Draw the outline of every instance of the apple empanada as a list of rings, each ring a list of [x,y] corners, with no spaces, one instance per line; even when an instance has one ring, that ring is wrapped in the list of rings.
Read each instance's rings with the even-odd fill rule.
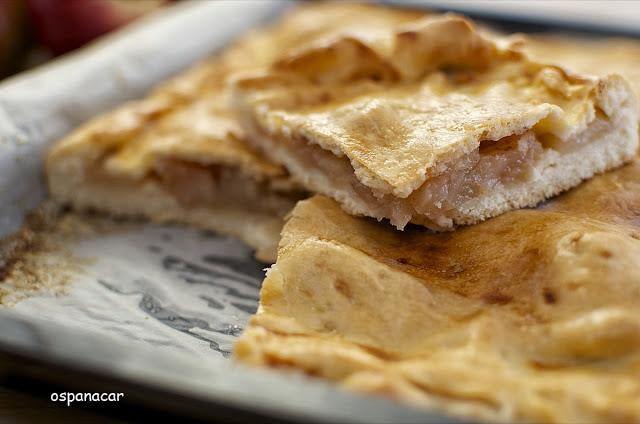
[[[472,224],[513,209],[532,206],[595,175],[630,161],[638,146],[636,99],[627,81],[616,75],[597,77],[576,75],[563,68],[533,61],[519,50],[481,35],[468,20],[452,15],[431,15],[403,25],[376,26],[363,33],[343,34],[303,48],[262,70],[234,78],[232,102],[250,142],[287,168],[294,178],[311,191],[331,196],[349,213],[388,220],[400,230],[410,221],[436,230],[449,229],[459,224]]]

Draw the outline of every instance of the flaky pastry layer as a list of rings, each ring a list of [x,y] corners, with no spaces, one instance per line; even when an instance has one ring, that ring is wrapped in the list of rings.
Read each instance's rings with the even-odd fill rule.
[[[640,40],[627,38],[586,38],[555,35],[547,35],[539,34],[525,35],[519,34],[512,36],[516,47],[523,50],[537,60],[566,67],[577,72],[604,77],[613,73],[620,74],[628,80],[636,95],[640,95]]]

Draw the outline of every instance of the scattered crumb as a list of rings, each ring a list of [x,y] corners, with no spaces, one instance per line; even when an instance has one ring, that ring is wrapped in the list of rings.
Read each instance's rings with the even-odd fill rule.
[[[72,241],[101,234],[118,229],[125,229],[135,225],[136,221],[112,219],[98,214],[69,212],[52,202],[45,202],[40,208],[28,217],[23,227],[17,234],[0,241],[0,305],[8,306],[37,293],[46,292],[57,294],[63,293],[75,275],[82,272],[83,266],[89,263],[91,259],[81,258],[73,255],[66,246]]]

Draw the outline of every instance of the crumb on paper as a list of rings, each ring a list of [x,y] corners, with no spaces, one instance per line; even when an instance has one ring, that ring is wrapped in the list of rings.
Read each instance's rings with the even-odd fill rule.
[[[72,254],[68,247],[70,242],[98,235],[116,229],[121,229],[131,225],[131,221],[117,220],[94,214],[80,214],[67,211],[52,202],[47,202],[28,217],[23,227],[17,234],[0,241],[0,306],[9,306],[38,293],[62,294],[68,288],[75,275],[82,272],[83,266],[90,263],[92,259],[82,258]]]

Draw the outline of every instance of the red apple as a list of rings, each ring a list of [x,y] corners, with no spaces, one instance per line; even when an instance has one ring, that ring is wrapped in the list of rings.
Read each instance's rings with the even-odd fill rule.
[[[32,23],[39,42],[49,49],[56,55],[70,51],[83,45],[97,37],[121,26],[141,15],[155,9],[164,4],[167,0],[27,0]]]
[[[26,32],[26,13],[24,1],[20,0],[0,0],[0,78],[5,76],[15,71],[24,50],[25,45],[27,41]]]

